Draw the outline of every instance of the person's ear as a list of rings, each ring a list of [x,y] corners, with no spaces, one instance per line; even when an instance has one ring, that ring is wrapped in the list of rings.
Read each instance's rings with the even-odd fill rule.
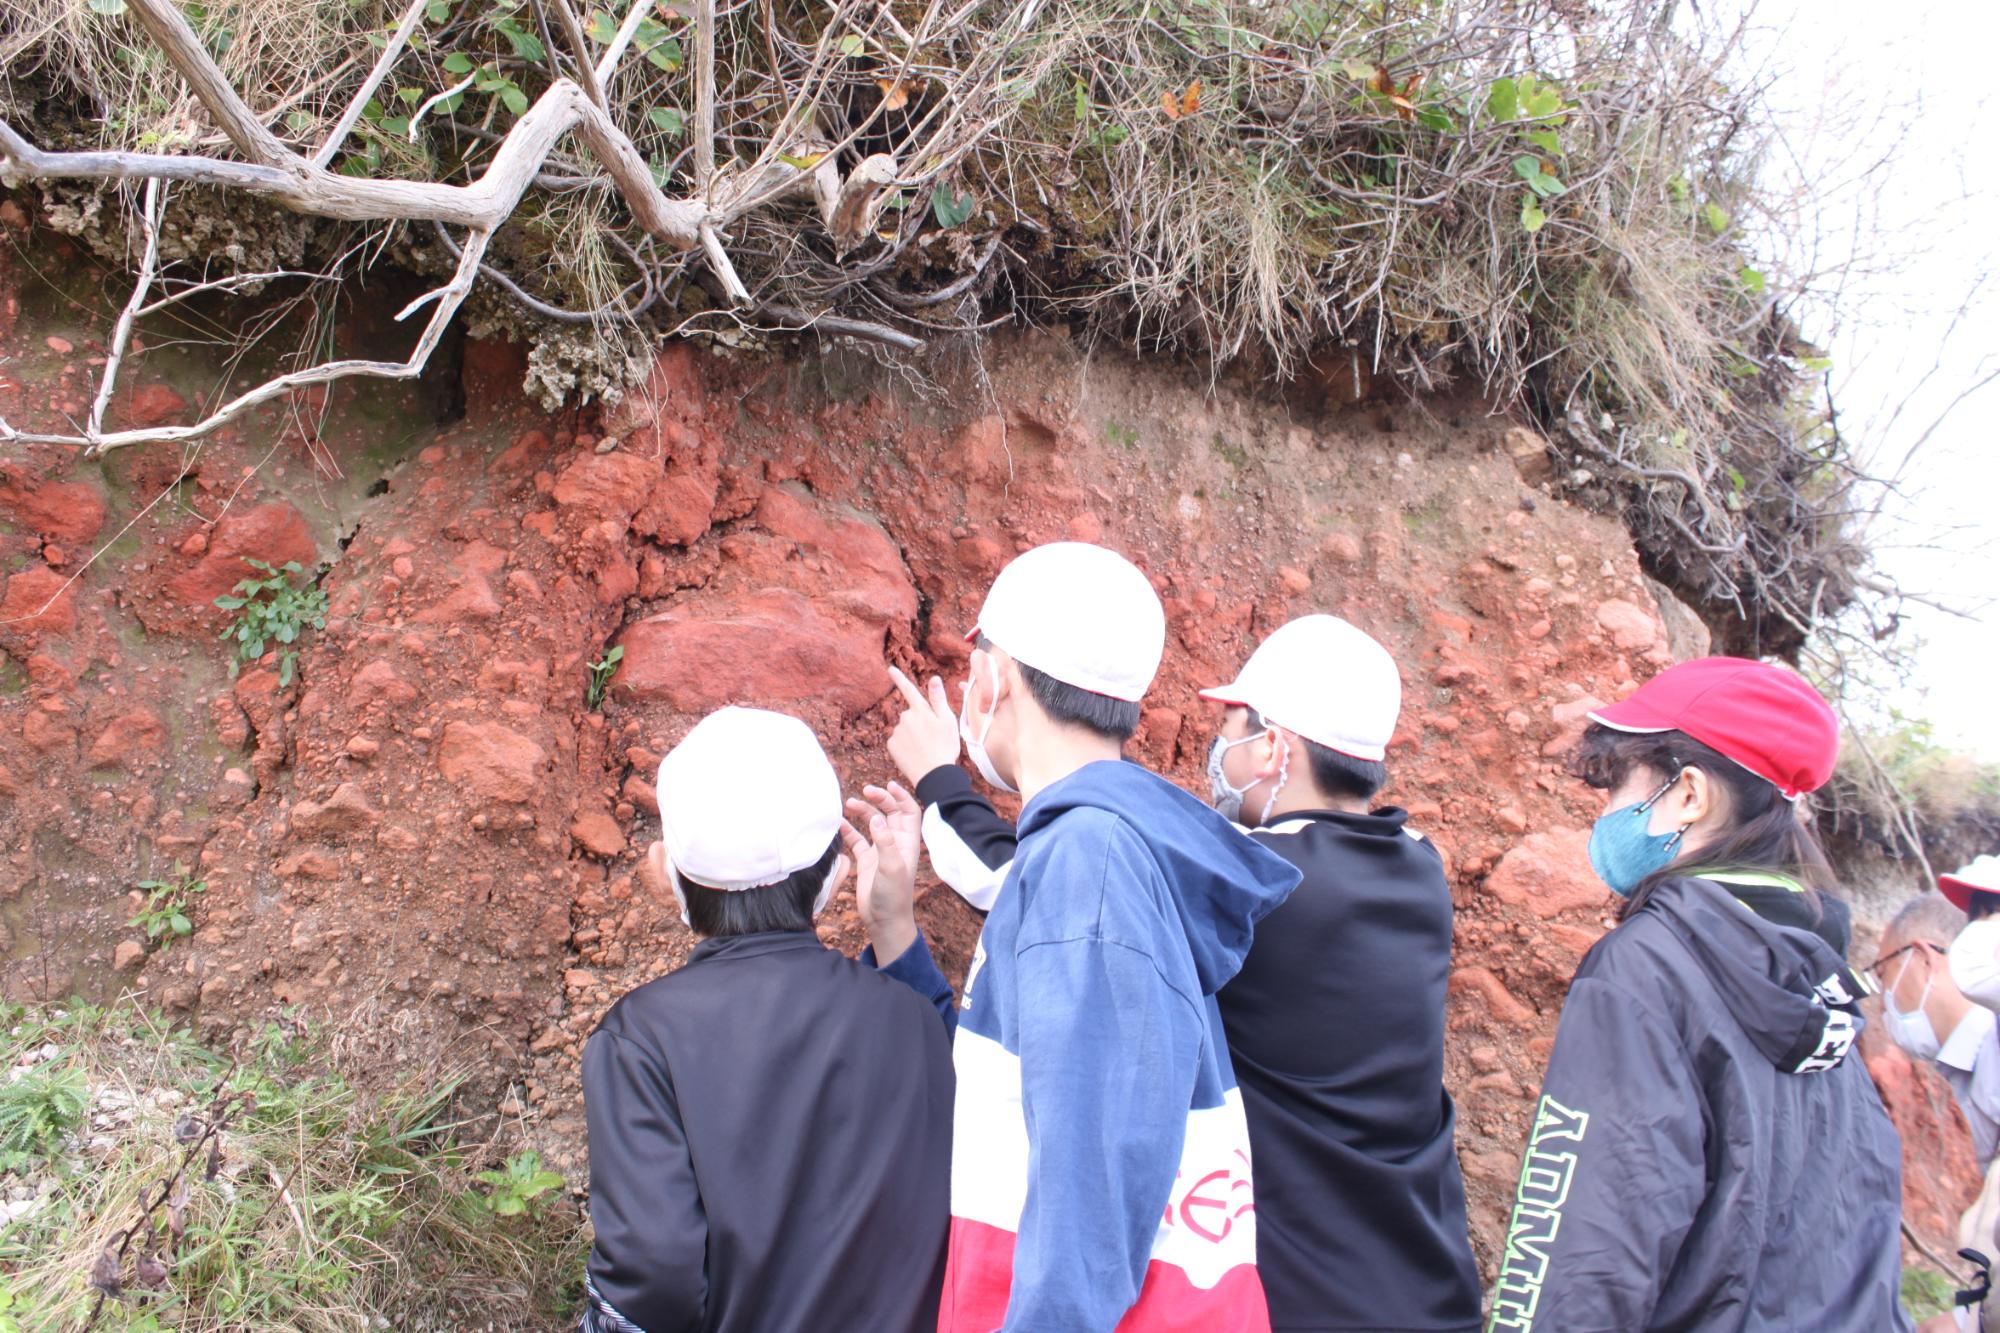
[[[1277,777],[1284,766],[1284,762],[1294,739],[1293,734],[1276,727],[1267,725],[1265,732],[1254,745],[1254,754],[1257,765],[1252,781],[1261,781]]]
[[[824,893],[825,898],[829,900],[840,891],[853,869],[853,863],[850,857],[844,852],[837,855],[829,876],[828,884]]]
[[[1690,766],[1682,769],[1681,780],[1668,795],[1667,801],[1673,812],[1676,826],[1700,824],[1719,809],[1719,789],[1714,779],[1702,769]]]

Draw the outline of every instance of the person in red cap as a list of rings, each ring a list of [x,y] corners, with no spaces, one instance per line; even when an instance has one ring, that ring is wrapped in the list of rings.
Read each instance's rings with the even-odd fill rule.
[[[1859,1333],[1911,1328],[1900,1302],[1901,1143],[1860,1060],[1849,1060],[1865,986],[1844,961],[1848,923],[1825,858],[1794,803],[1830,777],[1839,743],[1833,710],[1797,674],[1752,660],[1708,658],[1673,666],[1619,704],[1595,713],[1573,759],[1576,775],[1608,795],[1589,842],[1593,868],[1622,900],[1619,924],[1586,954],[1569,989],[1529,1136],[1488,1330]]]

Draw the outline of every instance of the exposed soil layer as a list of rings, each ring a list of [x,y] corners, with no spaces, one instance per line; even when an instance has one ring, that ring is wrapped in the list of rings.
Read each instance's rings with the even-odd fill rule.
[[[1490,1275],[1500,1247],[1527,1115],[1570,973],[1610,920],[1582,849],[1598,800],[1562,774],[1560,758],[1591,707],[1707,644],[1702,627],[1643,577],[1619,521],[1550,498],[1541,441],[1469,398],[1405,405],[1212,386],[1176,366],[1085,354],[1052,334],[1001,338],[929,397],[849,353],[664,351],[646,390],[612,410],[549,418],[521,402],[519,358],[505,345],[466,347],[463,418],[434,425],[433,390],[364,384],[241,424],[194,450],[135,448],[98,460],[38,447],[0,463],[0,828],[9,862],[0,908],[9,995],[129,987],[227,1037],[296,1005],[373,1039],[384,1062],[468,1065],[487,1100],[576,1178],[584,1131],[575,1073],[583,1039],[617,995],[681,963],[693,941],[635,872],[656,827],[651,784],[656,758],[710,708],[736,701],[792,710],[816,726],[850,787],[888,776],[884,742],[896,710],[886,667],[954,678],[983,588],[1014,552],[1057,537],[1104,540],[1152,574],[1169,611],[1169,655],[1135,743],[1136,757],[1197,789],[1214,715],[1194,690],[1227,679],[1263,633],[1307,610],[1341,613],[1382,638],[1404,667],[1405,703],[1388,793],[1445,852],[1459,907],[1447,1054],[1479,1254]],[[27,428],[51,428],[85,409],[109,327],[102,282],[72,249],[43,243],[0,260],[0,414]],[[1940,1247],[1975,1180],[1944,1085],[1875,1040],[1868,1060],[1906,1137],[1911,1224]],[[273,656],[230,679],[213,598],[245,574],[244,556],[325,568],[328,626],[307,636],[289,685]],[[150,329],[114,410],[124,420],[185,420],[214,388],[217,368]],[[204,879],[191,938],[159,950],[132,928],[133,886],[178,862]],[[932,886],[919,909],[936,949],[962,972],[979,922],[948,890]],[[587,707],[588,665],[616,643],[625,656],[600,710]],[[861,947],[850,898],[830,908],[821,935],[851,953]],[[343,338],[375,336],[365,310]]]

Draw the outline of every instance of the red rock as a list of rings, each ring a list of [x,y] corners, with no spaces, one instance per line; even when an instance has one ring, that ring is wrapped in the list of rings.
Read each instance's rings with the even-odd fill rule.
[[[132,767],[135,763],[154,756],[164,749],[169,737],[167,726],[151,711],[142,708],[133,710],[117,717],[103,730],[92,744],[86,758],[92,767]]]
[[[1486,880],[1486,891],[1504,904],[1524,906],[1544,920],[1570,910],[1601,911],[1610,892],[1591,869],[1588,854],[1589,831],[1581,829],[1566,828],[1529,834],[1521,843],[1507,852]]]
[[[35,481],[17,467],[0,467],[0,511],[9,522],[46,540],[88,544],[102,528],[107,506],[94,488],[83,482]]]
[[[238,582],[259,573],[244,562],[251,557],[278,566],[294,560],[309,572],[318,562],[318,549],[304,517],[288,503],[276,501],[254,506],[231,506],[212,528],[208,548],[196,564],[167,582],[167,594],[177,601],[198,608],[211,608],[215,598],[229,594]]]
[[[1331,558],[1343,564],[1356,564],[1363,558],[1363,548],[1359,539],[1347,533],[1334,533],[1325,538],[1321,546],[1322,551]]]
[[[330,855],[316,848],[307,848],[278,861],[273,869],[279,878],[335,879],[341,875],[340,863]]]
[[[1479,1010],[1505,1025],[1515,1027],[1528,1027],[1536,1022],[1536,1011],[1512,995],[1494,972],[1484,966],[1470,966],[1453,970],[1448,982],[1448,993],[1463,1000],[1470,998]]]
[[[1615,646],[1624,651],[1635,651],[1647,648],[1663,635],[1663,629],[1657,617],[1628,601],[1613,598],[1604,601],[1596,608],[1595,617],[1599,625],[1610,635]]]
[[[653,783],[635,774],[627,776],[621,788],[620,794],[624,801],[651,816],[657,816],[659,812],[656,788]]]
[[[72,341],[58,335],[49,335],[44,340],[45,344],[49,350],[59,355],[66,356],[71,354],[75,350]]]
[[[624,851],[627,845],[623,832],[613,817],[600,809],[580,813],[572,823],[569,830],[571,838],[589,854],[604,859],[615,857]]]
[[[1553,707],[1551,717],[1558,729],[1556,735],[1542,746],[1543,755],[1553,756],[1568,751],[1581,737],[1589,724],[1588,714],[1606,706],[1604,702],[1593,695],[1586,695]]]
[[[168,385],[161,383],[150,383],[136,387],[129,400],[126,412],[128,423],[135,428],[148,428],[167,424],[186,411],[187,404],[181,395]]]
[[[960,563],[968,572],[976,576],[990,577],[1006,564],[1007,554],[997,543],[988,537],[975,535],[966,538],[958,542],[955,549]]]
[[[1096,514],[1086,511],[1072,516],[1067,525],[1069,539],[1077,542],[1098,543],[1103,537],[1103,524]]]
[[[39,753],[48,754],[60,749],[67,749],[74,744],[75,728],[64,709],[51,709],[45,705],[31,710],[21,722],[21,735],[28,745]]]
[[[1284,565],[1277,569],[1277,583],[1282,594],[1289,596],[1301,595],[1310,590],[1312,586],[1312,580],[1308,574],[1294,566]]]
[[[485,576],[467,572],[452,591],[414,617],[415,622],[421,624],[452,624],[489,619],[500,614],[502,607]]]
[[[690,546],[708,531],[718,495],[719,479],[713,471],[688,471],[677,469],[671,471],[654,485],[631,522],[634,531],[669,545]]]
[[[612,518],[622,525],[631,521],[661,477],[661,465],[628,452],[621,451],[600,455],[585,455],[565,468],[556,480],[551,495],[564,510],[581,511],[586,518]]]
[[[492,801],[510,804],[524,804],[531,800],[541,786],[548,755],[539,744],[499,723],[475,723],[455,721],[445,726],[438,750],[438,764],[443,775],[473,801]]]
[[[63,635],[76,628],[75,585],[69,579],[44,565],[34,565],[8,578],[0,598],[0,633]]]
[[[1512,426],[1503,435],[1503,446],[1522,480],[1532,485],[1548,480],[1553,474],[1553,463],[1550,456],[1547,441],[1533,431],[1521,426]]]
[[[373,826],[379,817],[379,813],[361,789],[355,783],[343,782],[323,801],[302,800],[293,806],[288,820],[294,837],[339,837],[362,832]]]
[[[145,946],[137,941],[128,939],[119,942],[113,953],[114,971],[123,972],[135,969],[144,961],[146,954]]]
[[[531,429],[519,436],[509,448],[499,455],[489,464],[488,471],[497,473],[529,471],[539,463],[553,445],[548,434],[540,429]]]
[[[29,226],[29,221],[25,212],[15,199],[0,201],[0,224],[17,231],[26,231]]]
[[[822,614],[808,598],[790,589],[774,589],[754,594],[709,600],[689,609],[655,616],[628,626],[618,641],[627,649],[612,689],[630,701],[662,701],[682,712],[699,715],[732,702],[799,711],[823,703],[850,719],[876,704],[889,688],[880,628],[832,619]]]
[[[419,696],[418,691],[398,676],[389,662],[379,659],[366,663],[354,676],[348,686],[347,699],[351,706],[363,707],[379,702],[393,706],[401,706],[415,701]]]

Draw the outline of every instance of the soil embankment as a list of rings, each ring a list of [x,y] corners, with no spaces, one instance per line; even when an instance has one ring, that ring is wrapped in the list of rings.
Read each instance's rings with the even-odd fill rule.
[[[1294,614],[1330,610],[1380,636],[1403,664],[1406,698],[1388,793],[1445,852],[1459,909],[1447,1055],[1478,1248],[1490,1274],[1503,1234],[1522,1134],[1569,974],[1608,924],[1609,903],[1583,855],[1596,798],[1563,775],[1560,757],[1589,709],[1708,641],[1698,622],[1642,575],[1620,522],[1551,497],[1540,440],[1471,399],[1352,402],[1342,379],[1284,396],[1036,336],[1002,338],[930,395],[854,356],[803,345],[723,354],[668,347],[645,388],[614,409],[546,416],[520,399],[521,366],[506,346],[469,344],[463,358],[464,414],[439,424],[434,391],[361,383],[231,428],[198,448],[138,447],[97,459],[41,447],[0,460],[0,829],[8,859],[0,911],[9,996],[130,987],[226,1036],[286,1006],[309,1006],[383,1061],[472,1064],[489,1099],[559,1164],[575,1165],[583,1136],[575,1073],[582,1042],[610,1001],[682,960],[692,943],[673,910],[639,886],[656,759],[706,710],[733,701],[788,708],[814,724],[850,785],[883,778],[894,699],[885,668],[953,677],[984,585],[1019,548],[1065,536],[1113,543],[1148,569],[1169,609],[1169,655],[1134,748],[1140,760],[1197,787],[1213,720],[1194,690],[1228,678],[1260,636]],[[0,413],[27,429],[82,412],[103,357],[104,299],[91,270],[59,242],[45,274],[0,256]],[[330,618],[305,643],[289,684],[270,661],[229,677],[216,598],[245,573],[243,556],[324,568]],[[1936,1243],[1970,1188],[1970,1159],[1943,1086],[1870,1034],[1869,1063],[1907,1135],[1911,1223]],[[129,367],[114,411],[126,421],[188,419],[220,363],[160,338]],[[130,926],[133,887],[179,862],[206,881],[187,940],[158,951]],[[939,952],[961,971],[978,928],[970,909],[934,887],[920,909]],[[587,707],[588,665],[618,644],[625,657],[600,710]],[[850,898],[830,909],[822,934],[858,950]]]

